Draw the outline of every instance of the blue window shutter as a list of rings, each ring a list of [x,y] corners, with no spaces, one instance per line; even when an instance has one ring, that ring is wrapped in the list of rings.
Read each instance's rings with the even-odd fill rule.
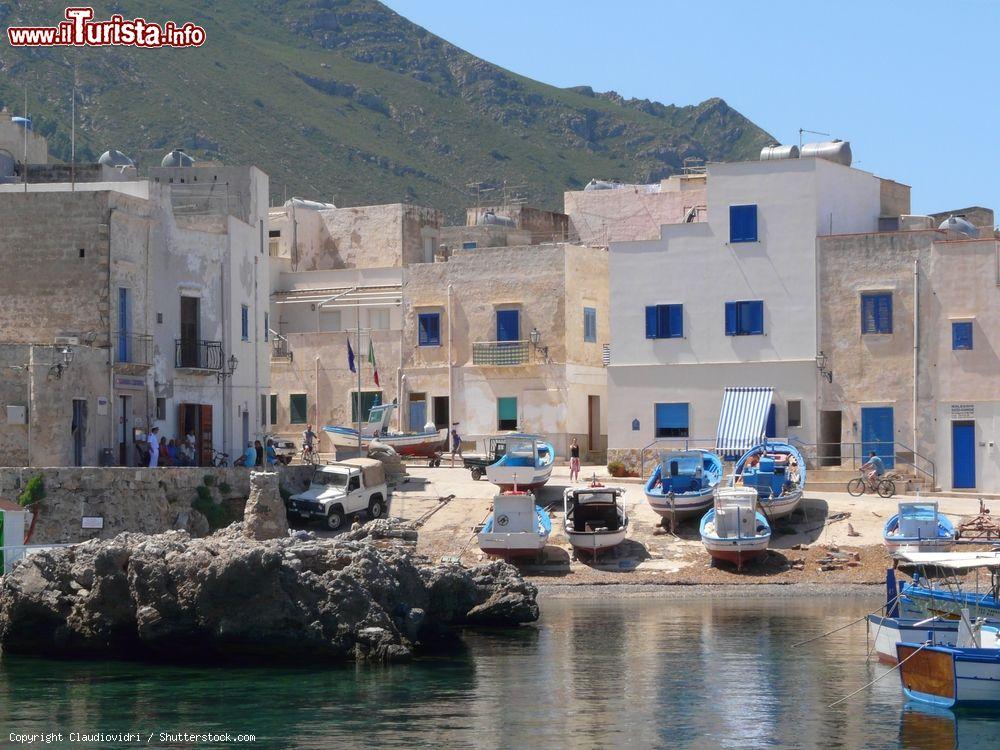
[[[247,306],[243,305],[241,309],[241,335],[243,340],[249,340],[249,312]]]
[[[269,341],[269,313],[264,311],[264,341]]]
[[[670,324],[670,305],[658,305],[656,309],[657,313],[657,324],[658,338],[668,338],[672,336]]]
[[[496,314],[497,341],[504,342],[519,341],[519,310],[498,310]]]
[[[725,302],[725,334],[728,336],[733,336],[737,335],[737,303],[733,302]]]
[[[953,344],[953,350],[973,350],[973,326],[972,322],[966,321],[964,322],[955,322],[952,324]]]
[[[438,313],[425,313],[418,316],[418,344],[421,346],[434,346],[440,344],[440,321]]]
[[[876,328],[875,321],[875,300],[874,296],[864,294],[861,298],[861,329],[862,333],[870,333],[875,332]]]
[[[764,313],[762,301],[754,301],[747,303],[748,313],[748,319],[745,331],[748,334],[763,334],[764,330]]]
[[[893,329],[892,322],[892,296],[891,295],[884,295],[880,297],[879,315],[878,319],[879,323],[878,328],[880,333],[891,333]]]
[[[731,205],[730,210],[730,243],[757,242],[757,205]]]
[[[679,304],[669,305],[669,335],[672,337],[683,338],[683,306]]]
[[[657,310],[656,306],[645,306],[645,337],[648,339],[653,339],[657,338]]]

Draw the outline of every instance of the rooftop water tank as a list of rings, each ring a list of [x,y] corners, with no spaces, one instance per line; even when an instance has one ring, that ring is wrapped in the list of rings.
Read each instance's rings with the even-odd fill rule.
[[[516,221],[508,217],[498,216],[494,211],[487,211],[480,215],[477,223],[481,225],[494,225],[512,228],[516,228]]]
[[[32,131],[32,122],[30,118],[15,116],[11,118],[11,122],[15,123]]]
[[[98,159],[99,164],[110,167],[130,167],[135,166],[133,161],[121,152],[115,149],[108,149]]]
[[[761,148],[760,157],[761,161],[799,158],[799,148],[795,145],[772,145]]]
[[[189,167],[193,165],[194,159],[188,155],[181,149],[175,149],[164,156],[161,162],[161,167]]]
[[[979,238],[979,233],[976,227],[963,216],[949,216],[946,220],[942,221],[938,228],[941,230],[946,230],[962,234],[970,238]]]
[[[852,162],[852,154],[849,142],[836,139],[832,141],[804,144],[801,149],[800,154],[801,158],[816,157],[841,164],[845,166],[850,166]]]

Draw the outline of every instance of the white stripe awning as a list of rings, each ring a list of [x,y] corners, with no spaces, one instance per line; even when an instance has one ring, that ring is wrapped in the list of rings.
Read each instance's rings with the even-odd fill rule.
[[[718,427],[716,449],[725,454],[741,454],[760,442],[764,435],[767,417],[772,401],[773,387],[729,387],[725,389]]]

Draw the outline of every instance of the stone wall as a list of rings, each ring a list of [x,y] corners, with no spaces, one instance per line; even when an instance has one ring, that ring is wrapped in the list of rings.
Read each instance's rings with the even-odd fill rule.
[[[39,474],[43,479],[46,496],[41,504],[31,544],[70,543],[96,538],[110,538],[124,531],[158,533],[174,528],[186,528],[194,534],[207,533],[207,524],[201,514],[192,509],[192,502],[199,498],[198,486],[207,486],[213,501],[225,505],[234,517],[240,518],[250,487],[250,472],[244,468],[94,468],[59,467],[55,468],[0,468],[0,498],[16,501],[28,480]],[[281,486],[292,492],[304,490],[313,471],[312,467],[298,465],[279,468]],[[82,519],[86,517],[103,517],[103,529],[82,529]]]

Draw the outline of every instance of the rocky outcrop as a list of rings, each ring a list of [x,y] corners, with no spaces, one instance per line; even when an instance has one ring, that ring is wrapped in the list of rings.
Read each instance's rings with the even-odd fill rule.
[[[391,661],[408,658],[418,646],[456,626],[512,625],[537,619],[536,589],[506,563],[494,562],[469,569],[456,565],[426,565],[388,535],[385,520],[363,540],[319,539],[307,531],[259,542],[247,539],[242,522],[197,540],[180,530],[151,536],[131,533],[38,553],[19,562],[0,582],[0,644],[6,652],[60,656],[279,660],[285,661],[354,660]]]
[[[245,506],[243,528],[244,537],[258,541],[286,537],[289,529],[286,510],[279,489],[278,474],[271,472],[252,472],[250,479],[250,494]]]

